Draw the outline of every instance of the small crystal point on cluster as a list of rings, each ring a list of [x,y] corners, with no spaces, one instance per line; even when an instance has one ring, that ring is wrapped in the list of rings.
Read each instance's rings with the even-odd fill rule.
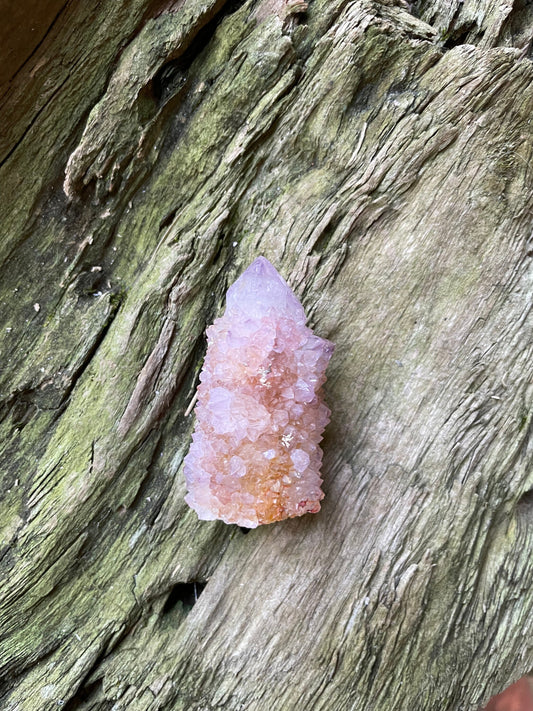
[[[306,319],[302,305],[283,279],[266,258],[258,257],[228,290],[225,314],[207,329],[208,347],[197,393],[196,426],[190,450],[185,459],[184,469],[188,490],[186,500],[202,520],[218,519],[250,528],[319,510],[322,497],[320,470],[322,453],[318,443],[331,413],[321,398],[321,387],[325,380],[325,370],[335,347],[331,342],[318,337],[305,325]]]

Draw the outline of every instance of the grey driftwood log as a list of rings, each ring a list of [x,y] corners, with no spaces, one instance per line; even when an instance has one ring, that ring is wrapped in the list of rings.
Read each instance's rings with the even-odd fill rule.
[[[1,303],[0,706],[4,711],[83,710],[409,711],[473,709],[533,667],[532,272],[533,245],[533,10],[520,0],[314,1],[124,0],[24,2],[4,7],[1,78]],[[300,296],[318,334],[337,342],[325,394],[334,413],[324,441],[324,505],[320,514],[244,532],[218,522],[200,522],[184,503],[183,463],[194,419],[184,414],[194,393],[205,346],[204,329],[221,311],[226,286],[260,253],[271,260]]]

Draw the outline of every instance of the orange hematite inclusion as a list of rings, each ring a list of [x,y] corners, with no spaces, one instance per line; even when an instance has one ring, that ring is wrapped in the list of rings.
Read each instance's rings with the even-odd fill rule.
[[[319,444],[323,430],[329,420],[330,411],[322,401],[321,386],[325,380],[325,371],[334,348],[333,343],[315,336],[305,324],[306,318],[300,302],[269,261],[260,256],[228,290],[225,314],[207,329],[208,347],[198,389],[197,422],[190,451],[185,459],[185,475],[189,492],[185,499],[203,520],[218,519],[248,527],[319,511],[322,497],[320,471],[322,456]]]

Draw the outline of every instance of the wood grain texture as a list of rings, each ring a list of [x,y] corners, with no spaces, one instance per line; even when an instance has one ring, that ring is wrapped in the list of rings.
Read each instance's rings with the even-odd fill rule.
[[[531,57],[531,42],[533,38],[533,9],[530,3],[522,0],[414,0],[410,5],[411,10],[420,17],[434,26],[440,33],[442,41],[448,48],[465,43],[475,43],[481,47],[508,46],[521,48],[524,53]]]
[[[530,16],[512,2],[463,2],[456,12],[479,11],[476,32],[450,41],[441,28],[451,23],[439,0],[424,3],[324,0],[288,6],[272,1],[155,3],[116,1],[67,5],[2,97],[2,180],[0,435],[2,497],[0,501],[0,707],[13,711],[61,708],[91,710],[312,709],[318,711],[474,709],[533,667],[532,268],[533,67],[524,44]],[[302,299],[315,332],[337,343],[325,391],[333,416],[324,441],[324,505],[320,514],[244,532],[218,522],[200,522],[184,503],[182,464],[194,422],[184,414],[195,390],[205,346],[203,332],[222,307],[226,287],[260,253],[272,261]],[[203,591],[195,604],[182,593]]]

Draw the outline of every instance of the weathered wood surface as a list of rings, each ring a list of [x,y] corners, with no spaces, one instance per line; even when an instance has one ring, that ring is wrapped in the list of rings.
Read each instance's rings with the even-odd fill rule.
[[[168,4],[136,0],[26,3],[25,21],[5,43],[1,96],[1,343],[0,664],[2,709],[188,709],[438,710],[473,709],[533,667],[532,285],[533,227],[533,66],[529,57],[533,12],[517,0],[422,0],[418,3],[328,0],[287,4],[281,0],[181,0]],[[193,424],[185,415],[204,352],[203,329],[220,311],[228,285],[258,253],[267,256],[296,288],[318,333],[338,343],[326,389],[333,416],[324,443],[325,502],[321,513],[243,533],[236,527],[198,521],[185,505],[181,467]],[[193,609],[179,601],[180,582],[208,582]]]

